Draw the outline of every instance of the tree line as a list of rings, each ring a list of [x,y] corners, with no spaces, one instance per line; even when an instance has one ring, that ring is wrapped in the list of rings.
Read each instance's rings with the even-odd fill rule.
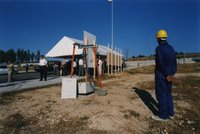
[[[142,55],[134,56],[134,55],[130,58],[136,58],[149,57],[155,57],[155,54],[152,54],[148,56]],[[182,52],[175,52],[177,56],[178,55],[184,55],[184,53]]]
[[[4,51],[0,49],[0,63],[4,63],[10,61],[13,63],[17,63],[17,64],[21,63],[34,62],[38,62],[40,57],[40,50],[37,50],[35,53],[30,51],[31,50],[17,49],[17,51],[14,51],[14,49],[10,49],[6,51]]]

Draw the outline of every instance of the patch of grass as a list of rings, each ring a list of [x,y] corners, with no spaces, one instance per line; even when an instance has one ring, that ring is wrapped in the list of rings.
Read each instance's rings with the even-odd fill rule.
[[[62,118],[59,122],[59,123],[54,126],[54,128],[52,128],[53,132],[58,133],[67,133],[65,132],[73,134],[74,133],[80,133],[88,130],[87,124],[88,126],[88,121],[89,117],[85,116],[82,117],[80,117],[68,118],[63,120]]]
[[[177,73],[189,73],[200,72],[200,67],[195,63],[192,63],[188,64],[178,64],[177,67]]]
[[[177,73],[189,73],[200,72],[200,68],[196,63],[193,63],[189,64],[178,64],[177,67]],[[131,74],[153,74],[155,69],[155,65],[149,65],[151,66],[140,67],[132,69],[125,71],[126,73]]]
[[[140,67],[136,68],[125,71],[126,72],[130,74],[150,74],[154,73],[155,67],[155,65],[150,65],[152,66]]]
[[[7,105],[11,103],[15,100],[15,95],[17,94],[12,93],[8,93],[10,92],[2,94],[0,96],[0,105]]]
[[[48,100],[45,102],[50,103],[56,103],[58,101],[52,100]]]
[[[120,112],[124,113],[123,117],[126,119],[130,119],[132,117],[138,118],[140,115],[140,113],[138,113],[132,110],[125,110]]]
[[[133,100],[140,98],[137,96],[131,96],[130,99]]]
[[[138,86],[138,88],[148,90],[155,90],[155,82],[153,81],[149,81],[147,82],[141,82],[137,84]]]
[[[102,80],[106,80],[116,78],[118,76],[113,75],[109,75],[105,74],[102,79]]]
[[[20,131],[30,124],[29,121],[24,118],[21,114],[22,113],[17,112],[17,113],[11,115],[4,120],[3,125],[5,126],[4,131],[6,133],[20,133]]]
[[[79,120],[83,121],[87,121],[89,118],[90,117],[84,116],[79,118],[81,119]]]
[[[140,116],[140,113],[138,113],[132,110],[129,111],[129,112],[131,116],[138,117]]]
[[[200,109],[200,103],[197,102],[200,102],[195,100],[198,100],[200,97],[200,77],[191,76],[187,76],[185,77],[181,77],[176,79],[174,83],[174,92],[178,95],[182,97],[182,99],[187,99],[184,101],[189,100],[187,101],[192,101],[192,103],[197,105],[198,104]]]
[[[93,104],[98,105],[101,103],[96,100],[92,100],[88,99],[90,100],[85,100],[81,103],[83,104],[86,105],[95,105]]]

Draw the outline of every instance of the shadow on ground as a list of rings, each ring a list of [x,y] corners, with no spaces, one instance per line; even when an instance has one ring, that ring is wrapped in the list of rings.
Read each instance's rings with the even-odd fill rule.
[[[155,100],[151,95],[150,93],[145,90],[137,88],[138,87],[133,87],[133,91],[138,95],[143,102],[155,116],[156,115],[158,114],[158,109],[157,111],[158,107],[158,104]]]

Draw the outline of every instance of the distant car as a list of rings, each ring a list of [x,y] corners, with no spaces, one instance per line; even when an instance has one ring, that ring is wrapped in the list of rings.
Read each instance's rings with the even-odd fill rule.
[[[191,59],[197,63],[200,63],[200,57],[196,57]]]
[[[0,74],[8,74],[8,69],[6,64],[1,64],[0,67]],[[14,65],[14,68],[13,73],[18,73],[18,66],[16,65]]]
[[[8,74],[8,70],[6,65],[0,65],[0,74]]]

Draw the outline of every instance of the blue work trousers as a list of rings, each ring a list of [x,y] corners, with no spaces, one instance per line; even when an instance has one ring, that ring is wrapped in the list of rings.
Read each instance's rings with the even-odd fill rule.
[[[163,119],[166,119],[170,117],[168,116],[173,116],[174,114],[173,98],[171,92],[172,94],[172,83],[167,81],[167,80],[164,76],[160,71],[156,70],[155,73],[155,78],[156,98],[158,102],[158,116]]]

